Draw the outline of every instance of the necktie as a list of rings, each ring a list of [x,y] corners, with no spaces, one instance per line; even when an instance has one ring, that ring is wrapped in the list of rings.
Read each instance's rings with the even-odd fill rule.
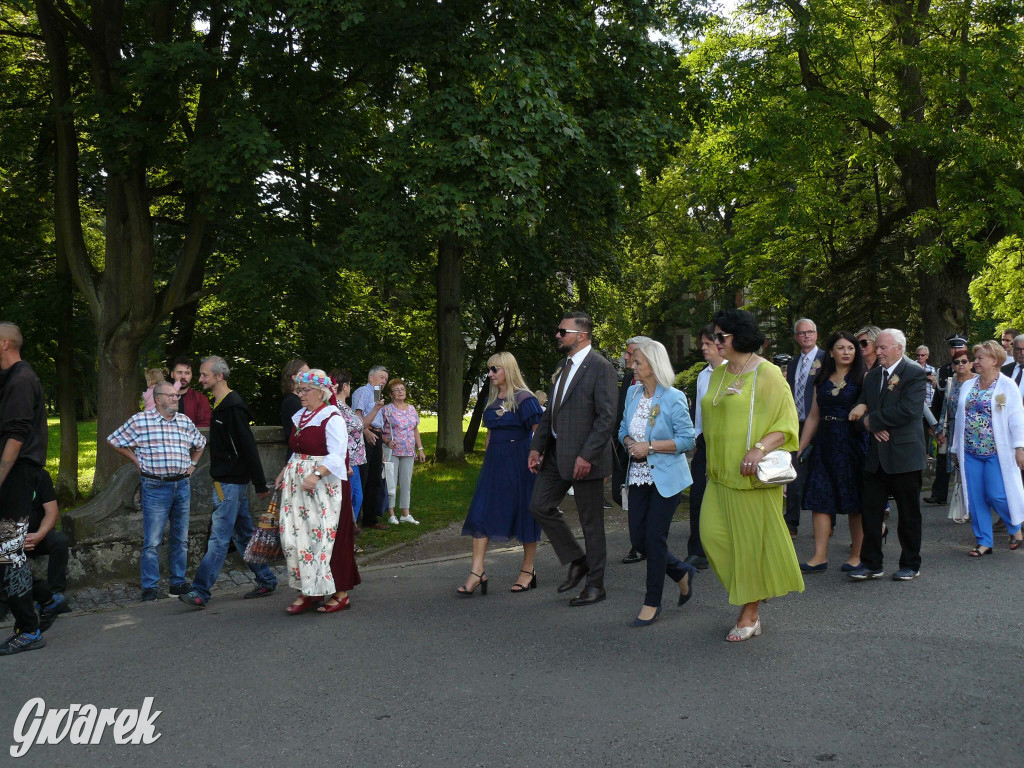
[[[1021,381],[1022,377],[1022,373],[1024,373],[1024,368],[1018,365],[1017,368],[1017,373],[1015,378],[1015,382],[1019,388]]]
[[[889,378],[889,373],[887,369],[883,369],[883,373],[882,392],[884,392],[888,384]]]
[[[805,410],[805,397],[804,399],[806,385],[807,373],[810,357],[804,356],[802,360],[800,369],[797,377],[795,397],[799,420],[803,421],[806,417]]]
[[[566,363],[562,369],[556,389],[555,400],[553,406],[552,420],[557,426],[557,419],[560,407],[569,373],[573,363],[572,359],[568,358]]]

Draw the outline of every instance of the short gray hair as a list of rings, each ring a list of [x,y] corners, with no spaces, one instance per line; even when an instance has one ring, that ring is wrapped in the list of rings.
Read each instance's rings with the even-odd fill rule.
[[[156,383],[153,387],[153,392],[154,396],[160,394],[165,394],[168,392],[174,392],[176,391],[173,383],[163,380]]]
[[[1013,342],[1015,344],[1019,343],[1024,344],[1024,334],[1021,334],[1014,337]]]
[[[368,373],[368,377],[372,376],[380,372],[388,372],[386,367],[381,365],[378,365],[371,367]]]
[[[642,344],[646,342],[652,341],[652,339],[646,336],[635,336],[627,339],[626,344],[627,347],[632,344],[638,345]]]
[[[0,321],[0,340],[9,340],[14,348],[20,350],[23,343],[23,336],[18,326],[12,322],[6,321]]]
[[[665,346],[660,342],[650,339],[639,344],[636,351],[642,354],[651,367],[658,384],[666,388],[670,388],[674,386],[675,375]]]
[[[880,331],[878,335],[885,334],[891,336],[895,344],[901,347],[905,353],[906,347],[906,336],[901,330],[893,328],[888,328]]]
[[[816,323],[812,320],[808,318],[800,318],[794,323],[793,328],[793,332],[795,335],[800,324],[807,323],[811,324],[813,330],[817,333]]]
[[[227,363],[221,356],[212,355],[205,358],[201,361],[201,365],[209,364],[211,374],[222,374],[224,379],[228,379],[230,372],[230,368]]]
[[[917,353],[923,352],[930,353],[930,352],[929,348],[925,345],[921,345],[917,347],[916,352]]]
[[[867,335],[870,341],[874,342],[881,331],[880,327],[873,325],[867,325],[855,333],[854,336],[858,337],[862,335]]]

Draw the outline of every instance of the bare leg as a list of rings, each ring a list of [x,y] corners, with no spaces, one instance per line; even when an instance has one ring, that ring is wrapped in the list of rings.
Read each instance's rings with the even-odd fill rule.
[[[478,538],[474,537],[472,541],[472,556],[471,573],[465,583],[464,588],[467,592],[475,587],[480,582],[480,578],[485,573],[484,568],[485,555],[489,543],[489,539],[485,537]],[[478,574],[480,576],[473,575],[473,573]]]
[[[852,542],[850,556],[847,563],[851,565],[860,565],[861,549],[864,537],[862,518],[860,514],[853,514],[848,516],[848,519]]]
[[[523,543],[524,555],[520,573],[515,583],[523,587],[528,587],[532,579],[535,568],[534,562],[536,553],[538,546],[538,542]]]
[[[832,526],[831,521],[831,516],[825,513],[813,512],[812,517],[815,547],[813,557],[807,561],[808,565],[818,565],[822,563],[826,563],[828,559],[828,542],[831,535]]]
[[[759,618],[759,601],[755,601],[744,605],[737,621],[737,626],[741,628],[754,626]]]

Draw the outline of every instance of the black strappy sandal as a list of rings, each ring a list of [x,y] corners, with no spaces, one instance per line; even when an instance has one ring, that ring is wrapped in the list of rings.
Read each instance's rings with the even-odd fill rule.
[[[479,580],[477,584],[472,587],[474,588],[467,590],[464,585],[457,588],[457,594],[468,597],[473,595],[477,588],[479,587],[482,595],[486,595],[488,587],[487,586],[486,572],[485,571],[479,574],[471,571],[471,576],[477,576]]]
[[[526,592],[537,587],[536,571],[528,572],[522,569],[519,573],[525,573],[532,576],[530,581],[526,586],[517,582],[512,585],[509,592],[518,593]]]

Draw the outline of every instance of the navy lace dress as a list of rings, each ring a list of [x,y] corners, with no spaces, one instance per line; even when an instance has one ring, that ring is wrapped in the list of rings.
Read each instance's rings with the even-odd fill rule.
[[[536,398],[529,391],[521,391],[516,394],[517,408],[513,411],[505,411],[500,400],[494,403],[484,411],[483,424],[489,431],[488,445],[474,495],[461,534],[498,541],[517,539],[523,543],[539,542],[541,530],[528,509],[536,476],[528,470],[527,464],[533,427],[539,422],[542,410]]]
[[[803,507],[819,513],[835,514],[858,514],[862,513],[861,490],[863,463],[867,449],[867,435],[848,419],[850,412],[855,406],[861,390],[860,384],[848,380],[841,389],[828,379],[816,387],[819,421],[813,444],[804,491]]]

